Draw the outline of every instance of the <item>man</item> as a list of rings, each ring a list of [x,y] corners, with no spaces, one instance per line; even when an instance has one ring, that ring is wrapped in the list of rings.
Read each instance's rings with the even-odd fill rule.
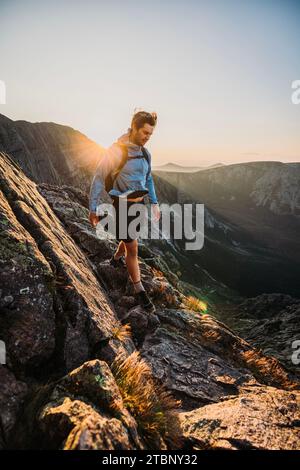
[[[126,162],[114,179],[112,189],[107,193],[112,197],[114,206],[116,210],[116,237],[119,242],[117,249],[110,261],[113,266],[126,266],[121,258],[124,254],[128,272],[132,282],[138,303],[149,312],[155,312],[155,307],[148,295],[141,281],[138,259],[138,239],[129,237],[128,232],[124,238],[118,232],[119,209],[124,211],[124,204],[119,201],[126,201],[125,210],[135,203],[144,204],[144,196],[148,194],[154,218],[157,222],[161,216],[151,172],[151,154],[144,146],[151,136],[156,125],[157,119],[157,114],[141,111],[134,114],[131,122],[131,126],[108,150],[99,164],[92,182],[90,193],[90,222],[95,227],[99,220],[96,211],[100,194],[105,186],[105,180],[109,174],[113,175],[120,165],[124,156],[124,148],[127,153]],[[135,216],[129,216],[127,211],[128,225]]]

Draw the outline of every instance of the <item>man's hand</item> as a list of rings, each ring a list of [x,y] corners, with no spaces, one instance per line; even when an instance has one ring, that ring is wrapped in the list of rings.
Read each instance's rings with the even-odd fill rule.
[[[89,215],[89,220],[92,226],[95,227],[99,221],[100,219],[100,217],[94,212],[90,212]]]
[[[154,220],[157,221],[160,219],[160,213],[161,215],[160,209],[158,204],[152,204],[152,208],[154,217]]]

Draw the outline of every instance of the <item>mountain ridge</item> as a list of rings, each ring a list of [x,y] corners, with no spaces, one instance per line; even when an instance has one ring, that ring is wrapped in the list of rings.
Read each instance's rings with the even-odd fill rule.
[[[86,194],[78,188],[35,183],[5,154],[0,152],[0,184],[1,292],[0,339],[6,342],[7,364],[0,366],[1,387],[0,392],[0,449],[107,449],[108,439],[110,449],[194,449],[220,449],[225,447],[233,449],[297,449],[299,440],[298,416],[300,412],[300,378],[296,372],[287,369],[276,359],[254,348],[224,324],[209,314],[204,314],[182,293],[178,277],[162,261],[160,270],[147,263],[150,258],[157,260],[158,256],[148,248],[141,252],[140,263],[142,280],[156,303],[156,313],[149,315],[135,303],[131,283],[124,270],[113,268],[108,261],[117,245],[116,241],[98,238],[89,224]],[[150,383],[155,392],[147,406],[159,406],[166,427],[159,428],[154,414],[146,414],[140,397],[146,397]],[[128,390],[133,394],[134,405],[127,406]],[[231,409],[235,410],[235,425],[230,424]],[[280,413],[274,403],[286,408],[284,413]],[[115,361],[118,357],[122,361],[116,369]],[[149,435],[149,419],[154,428]],[[214,431],[208,426],[202,424],[212,422]]]

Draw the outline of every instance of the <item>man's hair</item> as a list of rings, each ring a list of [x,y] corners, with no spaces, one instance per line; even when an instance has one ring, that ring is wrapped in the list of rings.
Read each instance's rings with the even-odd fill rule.
[[[138,130],[143,127],[145,123],[146,123],[152,126],[155,126],[157,121],[157,114],[154,112],[151,113],[143,111],[139,111],[134,114],[132,118],[131,125],[131,129],[132,129],[134,125],[137,130]]]

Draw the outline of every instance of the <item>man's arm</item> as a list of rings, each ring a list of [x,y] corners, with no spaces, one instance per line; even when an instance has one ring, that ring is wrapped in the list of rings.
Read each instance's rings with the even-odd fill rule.
[[[149,160],[149,167],[146,180],[146,186],[149,191],[148,196],[151,203],[152,204],[158,204],[154,183],[151,171],[151,155],[149,151],[146,152],[148,152]]]

